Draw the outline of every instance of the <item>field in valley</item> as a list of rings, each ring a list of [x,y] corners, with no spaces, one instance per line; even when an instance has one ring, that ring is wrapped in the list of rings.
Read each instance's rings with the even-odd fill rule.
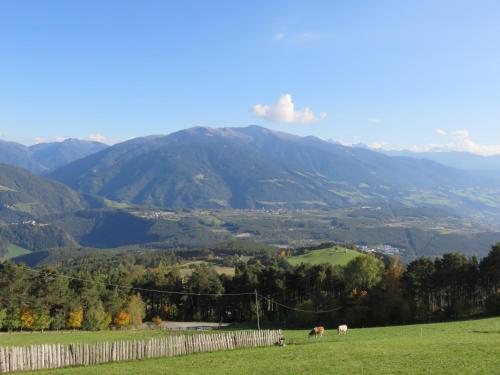
[[[8,246],[7,247],[7,251],[3,259],[10,259],[15,257],[24,255],[32,253],[31,252],[31,251],[15,245],[10,245]]]
[[[360,252],[343,247],[336,246],[330,248],[315,250],[308,251],[301,255],[294,256],[287,258],[288,262],[293,265],[298,265],[302,263],[307,264],[323,264],[325,263],[333,265],[339,265],[344,266],[351,260],[357,257],[362,255]]]
[[[108,364],[91,367],[79,367],[48,371],[40,373],[67,374],[86,374],[99,372],[101,374],[126,374],[130,373],[167,374],[309,374],[458,374],[498,374],[500,367],[500,317],[458,322],[357,329],[350,330],[346,336],[337,336],[335,331],[327,329],[325,337],[308,339],[306,330],[285,330],[288,343],[287,347],[272,347],[197,354],[180,357]],[[95,336],[101,339],[114,339],[123,334],[125,339],[129,332],[102,332],[104,333],[32,334],[12,334],[18,337],[17,342],[31,343],[31,337],[45,336],[47,341],[54,342],[64,335],[80,342],[94,341]],[[150,333],[155,331],[142,331]]]

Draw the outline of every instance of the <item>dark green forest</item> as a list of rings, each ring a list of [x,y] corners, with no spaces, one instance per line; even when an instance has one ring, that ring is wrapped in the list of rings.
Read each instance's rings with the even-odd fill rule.
[[[213,267],[198,264],[187,278],[171,267],[179,261],[174,254],[166,255],[157,253],[130,255],[106,261],[99,259],[85,258],[85,262],[61,266],[56,269],[49,266],[33,269],[21,264],[5,262],[0,265],[0,327],[4,330],[82,329],[97,330],[138,325],[149,320],[155,324],[170,320],[188,320],[222,322],[255,322],[257,309],[262,323],[282,327],[301,327],[319,324],[331,326],[343,323],[355,327],[457,319],[500,313],[500,244],[496,244],[482,261],[456,253],[450,253],[434,259],[421,257],[406,265],[400,262],[398,257],[382,258],[371,256],[356,257],[344,267],[327,265],[307,265],[291,266],[283,259],[268,257],[244,264],[235,260],[236,268],[234,277],[217,274]],[[255,290],[259,296],[256,305]]]

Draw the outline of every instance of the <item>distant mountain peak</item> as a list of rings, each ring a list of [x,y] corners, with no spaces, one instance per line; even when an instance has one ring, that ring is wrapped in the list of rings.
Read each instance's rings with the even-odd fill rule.
[[[410,191],[425,190],[439,192],[444,189],[474,186],[476,180],[455,169],[433,162],[388,156],[371,150],[345,146],[329,142],[313,136],[303,137],[252,125],[243,127],[227,127],[223,128],[193,127],[158,138],[141,138],[109,147],[106,151],[65,166],[53,172],[50,176],[81,192],[105,196],[111,200],[136,204],[144,204],[168,208],[218,208],[223,207],[246,208],[284,207],[336,207],[361,203],[386,202],[405,199],[405,194],[411,195]]]
[[[59,142],[53,142],[41,143],[30,146],[26,146],[18,143],[0,140],[0,162],[11,165],[27,169],[35,173],[43,173],[102,150],[109,146],[99,142],[70,138]]]

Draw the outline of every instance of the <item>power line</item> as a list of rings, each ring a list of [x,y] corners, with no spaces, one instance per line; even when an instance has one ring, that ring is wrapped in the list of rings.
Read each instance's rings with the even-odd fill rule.
[[[283,304],[274,300],[272,302],[279,306],[280,306],[286,309],[298,312],[308,313],[315,314],[321,314],[334,312],[339,310],[343,308],[343,306],[342,306],[327,310],[306,310],[297,308]],[[262,296],[258,296],[262,299],[267,300],[267,297]]]
[[[205,296],[233,296],[252,295],[256,294],[254,292],[232,293],[198,293],[183,291],[184,292],[176,291],[169,291],[152,289],[129,286],[109,283],[96,280],[90,280],[61,274],[56,272],[55,276],[78,281],[103,285],[112,287],[125,289],[130,290],[135,290],[139,291],[166,294],[182,295]],[[27,267],[27,270],[37,273],[45,273],[48,271],[37,270]]]
[[[110,264],[114,264],[118,263],[118,265],[128,266],[129,264],[125,263],[123,259],[114,259],[116,260],[100,261],[102,262],[97,261],[91,262],[84,262],[76,264],[71,264],[67,265],[61,264],[61,268],[65,270],[77,268],[83,268],[87,266],[105,266]],[[136,264],[134,264],[130,266],[134,266]]]
[[[52,275],[72,280],[75,280],[87,283],[96,284],[129,290],[134,290],[142,292],[148,292],[172,295],[210,296],[215,297],[232,296],[238,296],[251,295],[267,301],[268,297],[260,295],[255,291],[253,292],[229,293],[198,293],[183,291],[169,291],[136,287],[103,282],[95,280],[90,280],[72,276],[61,274],[56,271]],[[283,304],[274,300],[272,302],[281,307],[293,311],[314,314],[323,314],[337,311],[343,308],[343,306],[338,307],[327,310],[306,310]],[[26,267],[27,270],[40,274],[51,272],[49,271],[37,270],[32,268]]]

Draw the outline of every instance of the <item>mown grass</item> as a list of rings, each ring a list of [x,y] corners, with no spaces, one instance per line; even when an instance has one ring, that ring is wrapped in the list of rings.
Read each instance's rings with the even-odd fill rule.
[[[7,252],[3,258],[4,259],[10,259],[18,256],[25,255],[31,253],[31,251],[24,248],[20,247],[16,245],[9,245],[7,248]]]
[[[61,331],[57,332],[53,331],[39,332],[28,332],[0,333],[0,346],[23,346],[35,344],[42,344],[57,343],[61,344],[78,343],[92,343],[104,341],[137,340],[163,336],[169,334],[179,334],[179,331],[168,331],[156,329],[146,330],[134,330],[103,331],[92,332],[84,331]]]
[[[357,251],[338,246],[330,248],[309,251],[304,254],[290,257],[286,259],[290,264],[294,265],[298,265],[302,263],[309,264],[322,264],[326,263],[334,265],[339,265],[344,266],[351,260],[358,256],[363,255]]]
[[[346,336],[337,336],[335,330],[328,330],[323,338],[307,338],[307,330],[284,331],[289,345],[285,347],[272,347],[197,354],[180,357],[108,364],[91,367],[78,367],[49,371],[55,374],[83,374],[96,373],[113,375],[118,374],[250,374],[414,374],[500,374],[500,317],[460,322],[376,328],[351,329]]]
[[[104,203],[105,203],[107,207],[111,208],[120,209],[125,209],[131,207],[129,204],[123,202],[119,202],[104,198]]]
[[[194,269],[193,267],[198,266],[205,265],[210,267],[214,269],[217,274],[224,274],[231,277],[235,275],[235,267],[230,267],[217,265],[213,263],[205,261],[189,261],[191,262],[186,262],[179,265],[172,266],[173,269],[177,269],[182,277],[189,277],[193,273]]]
[[[32,213],[33,205],[39,204],[37,203],[39,202],[35,202],[31,203],[17,203],[13,205],[13,209],[30,214]]]
[[[16,192],[18,191],[11,188],[1,185],[0,186],[0,192]]]

